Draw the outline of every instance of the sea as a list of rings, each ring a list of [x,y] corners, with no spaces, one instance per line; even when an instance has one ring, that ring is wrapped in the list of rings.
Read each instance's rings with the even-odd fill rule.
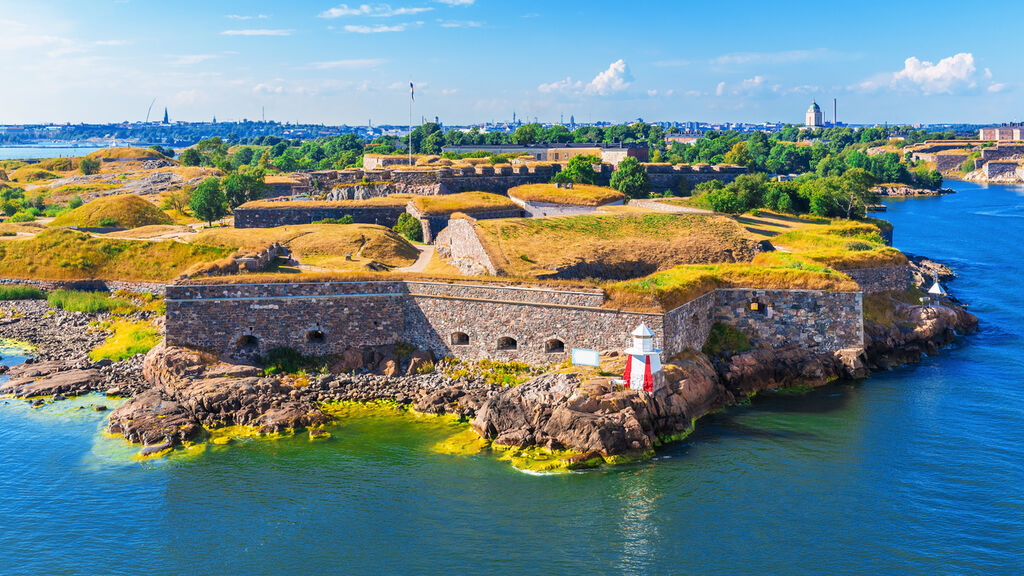
[[[352,418],[332,428],[332,439],[313,442],[303,435],[274,440],[248,440],[147,460],[135,459],[136,448],[103,432],[106,415],[94,406],[116,407],[117,402],[94,395],[33,409],[24,401],[0,399],[0,574],[470,574],[927,574],[1022,574],[1024,570],[1024,315],[1021,264],[1024,257],[1024,188],[951,182],[955,195],[887,201],[883,217],[895,224],[895,246],[951,265],[960,276],[947,287],[981,319],[980,331],[916,365],[877,374],[863,381],[838,383],[801,395],[760,395],[753,402],[702,418],[687,441],[661,448],[651,461],[587,472],[545,475],[523,473],[490,454],[452,455],[436,449],[457,427],[441,420],[382,414]],[[29,352],[11,347],[0,351],[6,364],[21,363]]]
[[[61,157],[83,156],[94,151],[109,147],[91,144],[80,144],[72,145],[56,142],[46,144],[15,146],[0,146],[0,160],[21,159],[43,159]]]

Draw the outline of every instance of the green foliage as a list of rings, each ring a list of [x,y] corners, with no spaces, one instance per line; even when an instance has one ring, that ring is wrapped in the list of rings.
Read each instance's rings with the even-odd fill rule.
[[[31,212],[27,210],[20,210],[13,214],[9,219],[10,222],[15,223],[31,222],[36,220],[36,215]]]
[[[552,182],[585,184],[596,185],[598,176],[593,167],[594,164],[601,164],[601,160],[595,156],[591,155],[577,155],[570,159],[565,169],[560,171],[553,176]]]
[[[399,217],[397,224],[393,228],[394,231],[400,234],[409,240],[413,241],[422,242],[423,238],[422,230],[422,226],[419,220],[410,214],[406,213],[402,213]]]
[[[287,347],[279,347],[270,350],[260,358],[260,363],[265,367],[264,372],[265,375],[279,374],[293,374],[317,364],[317,359],[305,356],[293,348]]]
[[[155,143],[148,148],[153,150],[169,158],[172,158],[176,155],[173,149],[168,147],[164,147]]]
[[[100,162],[99,160],[87,157],[83,157],[79,163],[79,170],[84,175],[90,175],[98,173],[100,169]]]
[[[196,217],[207,222],[212,225],[212,221],[222,218],[227,212],[225,205],[227,201],[221,187],[220,179],[211,176],[198,185],[189,202],[189,207]]]
[[[233,209],[244,203],[262,198],[266,189],[263,171],[258,169],[240,171],[229,175],[223,181],[223,189],[228,205]]]
[[[98,223],[100,227],[116,227],[118,223],[114,218],[108,217],[104,217],[99,219]]]
[[[93,362],[106,359],[116,362],[147,352],[159,343],[162,339],[156,327],[148,321],[136,321],[118,320],[110,326],[114,333],[102,344],[88,353]]]
[[[203,160],[202,154],[194,148],[189,148],[182,152],[179,160],[183,166],[198,166],[202,164]]]
[[[45,294],[40,290],[33,287],[17,285],[11,286],[0,286],[0,301],[17,300],[40,299],[46,298]]]
[[[610,186],[615,189],[621,192],[630,198],[644,198],[649,194],[651,186],[650,181],[645,169],[635,157],[626,157],[619,164],[610,181]]]
[[[68,207],[72,209],[78,208],[78,207],[82,206],[84,202],[80,196],[76,194],[69,199],[68,203]]]
[[[703,353],[711,356],[724,355],[728,356],[748,351],[752,348],[749,337],[739,330],[727,324],[716,322],[712,326],[707,339],[702,349]]]
[[[132,308],[132,303],[123,298],[111,297],[109,293],[76,291],[72,290],[57,290],[47,295],[47,300],[50,306],[72,312],[94,313],[101,312],[125,312]]]
[[[343,225],[348,224],[353,224],[355,219],[350,215],[345,215],[340,218],[330,218],[319,220],[312,223],[315,224],[339,224]]]

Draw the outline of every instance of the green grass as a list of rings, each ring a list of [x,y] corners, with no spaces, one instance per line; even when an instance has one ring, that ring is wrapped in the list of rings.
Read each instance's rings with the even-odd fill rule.
[[[56,290],[47,296],[48,303],[52,306],[71,312],[95,313],[100,312],[122,312],[130,310],[132,306],[131,302],[123,298],[111,297],[108,293],[98,292],[88,292],[69,290]]]
[[[134,228],[150,225],[169,225],[173,223],[172,219],[155,205],[139,196],[128,194],[98,198],[58,217],[52,222],[52,226],[59,227],[71,226],[86,227],[109,227]]]
[[[15,300],[41,299],[45,299],[46,295],[40,290],[33,287],[16,285],[14,286],[0,286],[0,301]]]
[[[486,211],[519,209],[519,206],[504,196],[482,192],[464,192],[462,193],[433,196],[417,196],[411,202],[421,214],[434,215],[451,214],[457,212],[469,213]]]
[[[144,354],[158,344],[162,339],[156,327],[147,321],[138,321],[116,320],[111,327],[114,333],[101,345],[90,351],[89,356],[94,361],[109,359],[114,362],[129,358],[138,354]]]
[[[509,190],[509,195],[527,202],[551,203],[556,204],[587,206],[598,206],[626,199],[625,195],[611,188],[582,184],[576,184],[571,188],[561,188],[553,184],[531,184],[515,187]]]

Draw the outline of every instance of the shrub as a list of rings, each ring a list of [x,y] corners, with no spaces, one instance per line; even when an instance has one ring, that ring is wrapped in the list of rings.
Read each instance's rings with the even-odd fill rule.
[[[423,240],[422,227],[418,219],[407,213],[402,213],[399,218],[397,223],[392,229],[409,240],[420,242]]]
[[[130,311],[132,304],[126,299],[111,297],[108,293],[67,290],[57,290],[47,295],[47,300],[50,306],[73,312],[93,313],[110,311],[114,313]]]
[[[27,222],[31,222],[36,220],[36,216],[31,212],[27,210],[20,210],[10,217],[10,222],[15,223]]]
[[[44,299],[46,296],[42,291],[36,288],[27,286],[15,285],[13,286],[0,286],[0,301],[13,300]]]
[[[99,219],[98,223],[100,227],[116,227],[118,223],[114,218],[108,217],[104,217]]]
[[[86,175],[90,175],[98,173],[100,169],[100,161],[94,158],[84,157],[79,163],[79,169],[82,174]]]
[[[311,359],[304,356],[295,349],[288,347],[280,347],[269,350],[261,359],[261,362],[265,367],[264,373],[267,375],[285,373],[295,373],[307,366],[311,364]]]
[[[710,356],[722,354],[730,355],[744,352],[750,350],[752,347],[748,336],[732,326],[722,323],[714,323],[709,333],[708,338],[701,351]]]
[[[610,181],[610,186],[615,189],[621,192],[630,198],[641,198],[646,197],[649,193],[651,188],[650,181],[645,169],[635,157],[627,157],[620,162]]]
[[[354,218],[350,215],[345,215],[340,218],[328,218],[320,220],[313,222],[313,224],[338,224],[345,225],[354,223]]]

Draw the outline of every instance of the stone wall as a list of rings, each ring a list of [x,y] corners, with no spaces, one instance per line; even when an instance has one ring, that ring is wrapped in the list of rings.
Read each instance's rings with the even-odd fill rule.
[[[600,307],[604,300],[604,293],[484,284],[456,284],[409,281],[351,282],[167,286],[167,343],[199,349],[220,355],[265,353],[273,348],[289,347],[308,355],[337,355],[350,348],[362,348],[406,342],[439,355],[469,360],[489,359],[544,363],[563,362],[573,347],[615,351],[629,345],[629,333],[642,322],[656,334],[654,343],[667,359],[687,349],[701,349],[714,322],[725,322],[748,334],[755,345],[773,346],[794,345],[817,352],[863,347],[861,293],[841,292],[731,289],[714,291],[664,314],[619,311]]]
[[[860,287],[863,294],[871,294],[890,291],[907,291],[910,287],[910,267],[906,265],[896,266],[840,270],[851,277]]]
[[[451,214],[423,214],[417,210],[414,204],[410,202],[406,207],[406,211],[410,214],[418,218],[421,224],[423,235],[423,242],[428,243],[433,242],[436,235],[442,230],[449,225]],[[474,220],[487,219],[512,218],[520,218],[525,215],[523,210],[515,209],[510,209],[506,210],[489,210],[468,212]]]
[[[337,219],[347,215],[351,216],[356,223],[375,224],[390,227],[395,225],[400,215],[406,211],[404,206],[325,207],[306,206],[299,202],[294,202],[281,206],[237,207],[234,213],[234,227],[239,228],[266,228],[282,226],[307,224],[326,219]]]
[[[18,285],[34,287],[44,291],[65,290],[72,290],[110,292],[121,290],[137,293],[149,293],[153,295],[163,297],[167,285],[154,283],[101,280],[74,280],[46,281],[26,279],[0,278],[0,285]]]
[[[862,300],[861,292],[837,292],[802,290],[771,290],[721,289],[716,291],[715,321],[732,326],[749,336],[754,346],[780,347],[790,345],[817,352],[835,351],[846,348],[862,348],[864,340]],[[751,305],[756,304],[756,311]]]
[[[458,268],[462,274],[474,276],[485,275],[497,275],[496,269],[480,240],[476,231],[474,221],[468,219],[461,218],[450,220],[448,226],[441,231],[435,240],[436,255],[451,259],[451,264]]]
[[[963,163],[968,157],[968,153],[954,153],[950,154],[938,154],[934,155],[935,169],[943,173],[948,172],[959,171]]]
[[[1018,161],[990,161],[982,167],[984,177],[991,180],[1002,179],[1017,179],[1021,165]]]
[[[586,206],[572,205],[538,202],[529,202],[509,195],[510,200],[523,207],[526,214],[530,217],[573,216],[597,212],[598,206]],[[620,200],[603,205],[605,206],[622,205],[624,202]]]

